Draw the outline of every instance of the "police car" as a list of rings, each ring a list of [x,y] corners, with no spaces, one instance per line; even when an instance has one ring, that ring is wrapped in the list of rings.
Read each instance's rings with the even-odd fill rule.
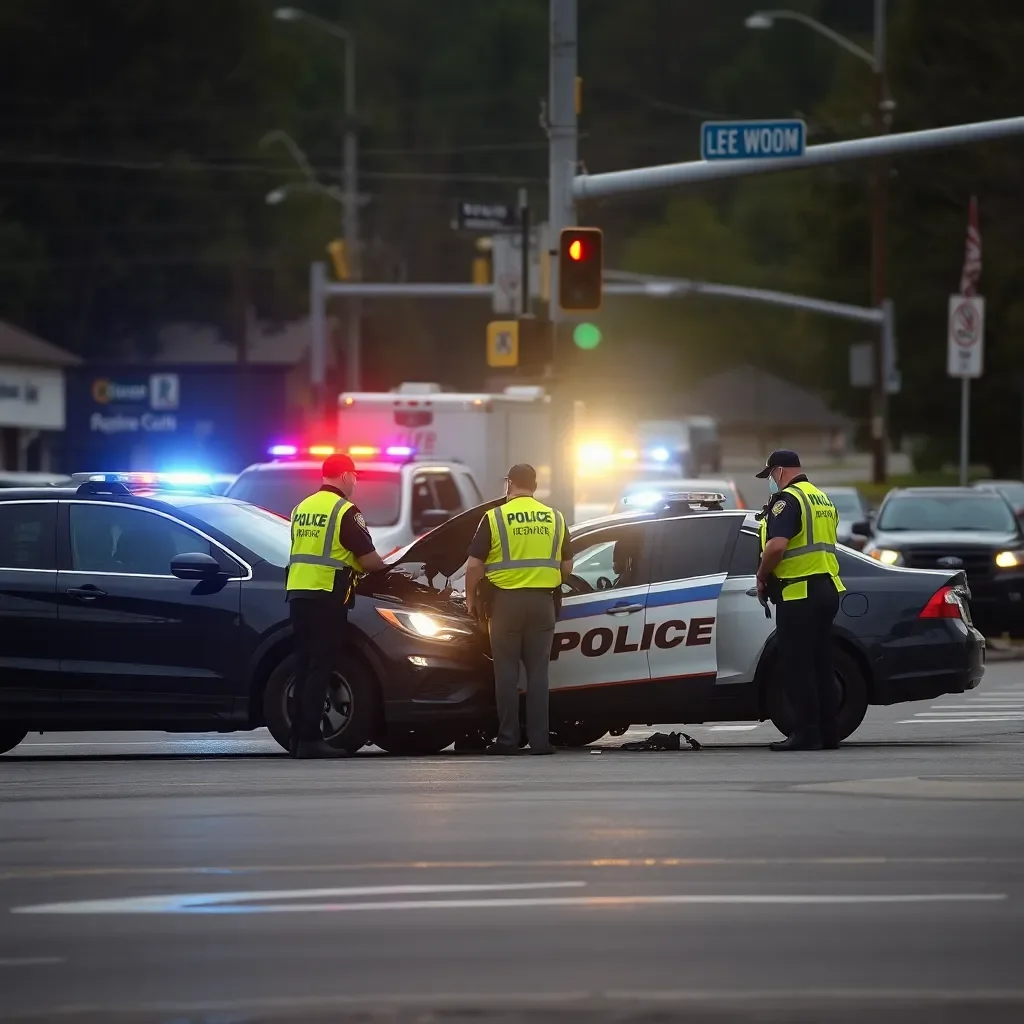
[[[789,733],[793,715],[783,693],[773,622],[757,600],[755,574],[759,559],[758,522],[748,512],[723,510],[724,494],[690,492],[665,495],[656,503],[645,493],[642,509],[584,523],[571,528],[574,570],[566,586],[551,653],[551,722],[554,742],[571,747],[638,725],[770,719],[783,733]],[[846,739],[860,725],[869,704],[891,704],[962,692],[978,685],[984,672],[985,640],[972,624],[965,573],[895,570],[845,547],[837,553],[846,587],[833,634],[841,736]],[[408,595],[389,588],[408,606],[429,607],[432,593],[449,606],[462,578],[464,555],[482,508],[451,522],[392,559],[390,577],[403,575],[424,589]],[[423,748],[453,735],[455,720],[473,721],[490,702],[490,679],[481,686],[436,674],[428,687],[389,708],[394,720],[419,731]],[[456,648],[484,644],[483,638],[451,630],[442,637],[428,633],[441,628],[434,622],[423,632],[421,654],[426,663]]]
[[[392,552],[483,500],[473,475],[464,464],[443,459],[419,458],[411,447],[399,444],[382,449],[367,445],[354,445],[345,450],[324,444],[305,448],[281,443],[269,449],[270,460],[247,467],[224,491],[225,496],[248,502],[288,518],[294,506],[320,486],[323,460],[337,451],[345,451],[356,461],[358,481],[353,499],[363,515],[378,552]]]

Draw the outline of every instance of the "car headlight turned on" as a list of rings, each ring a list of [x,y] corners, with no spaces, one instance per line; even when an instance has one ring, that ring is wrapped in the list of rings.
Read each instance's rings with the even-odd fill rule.
[[[995,557],[995,562],[998,568],[1014,568],[1024,565],[1024,551],[1001,551]]]
[[[408,634],[421,639],[443,642],[450,642],[469,638],[475,635],[473,628],[468,624],[457,619],[439,615],[431,612],[377,608],[377,613],[391,625]]]
[[[885,548],[873,548],[864,553],[886,565],[897,566],[903,564],[903,556],[898,550]]]

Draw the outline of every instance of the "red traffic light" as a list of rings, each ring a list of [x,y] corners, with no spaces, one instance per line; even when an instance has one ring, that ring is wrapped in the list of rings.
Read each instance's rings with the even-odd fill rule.
[[[570,227],[560,231],[558,251],[558,288],[560,308],[565,311],[593,311],[601,308],[603,287],[603,236],[601,230],[596,228]]]

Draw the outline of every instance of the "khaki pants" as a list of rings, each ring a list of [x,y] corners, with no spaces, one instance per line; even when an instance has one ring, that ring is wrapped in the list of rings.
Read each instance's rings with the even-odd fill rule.
[[[531,748],[542,749],[550,745],[549,726],[549,666],[555,623],[554,599],[550,591],[498,589],[494,596],[489,623],[489,631],[494,668],[496,700],[499,721],[498,744],[518,748],[520,737],[518,684],[521,664],[525,667],[527,680],[526,713],[527,734]]]

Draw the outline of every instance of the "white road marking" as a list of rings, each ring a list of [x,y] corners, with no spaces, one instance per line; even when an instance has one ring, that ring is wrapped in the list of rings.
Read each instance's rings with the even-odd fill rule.
[[[690,906],[722,905],[745,906],[820,906],[885,904],[988,903],[1005,901],[1008,897],[1006,893],[919,893],[915,894],[684,894],[560,897],[522,897],[323,903],[303,903],[256,905],[197,905],[182,911],[202,914],[339,912],[443,910],[556,907],[604,908],[665,905]],[[47,905],[13,909],[14,913],[165,913],[176,911],[165,905],[138,905],[158,898],[130,899]]]
[[[12,909],[11,913],[40,914],[168,913],[184,912],[231,905],[290,899],[320,899],[339,897],[489,892],[582,888],[588,884],[582,881],[559,881],[555,882],[489,884],[439,884],[342,887],[290,890],[246,891],[176,894],[171,895],[105,899],[36,905]]]
[[[1024,721],[1024,717],[1019,716],[1007,717],[985,717],[927,718],[922,717],[906,720],[901,720],[896,724],[958,724],[987,722],[991,723]]]
[[[751,731],[759,728],[761,723],[754,724],[732,725],[715,725],[710,727],[710,731]]]

